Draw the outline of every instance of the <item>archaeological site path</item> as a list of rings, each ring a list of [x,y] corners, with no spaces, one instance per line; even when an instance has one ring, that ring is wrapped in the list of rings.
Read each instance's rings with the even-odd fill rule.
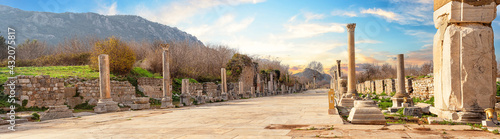
[[[69,138],[73,139],[82,138],[201,138],[215,138],[219,139],[230,138],[285,138],[304,137],[309,138],[322,137],[365,138],[370,136],[379,138],[426,137],[434,138],[438,137],[477,137],[482,138],[499,137],[494,134],[480,131],[465,131],[469,126],[430,126],[432,131],[419,131],[411,129],[419,127],[418,125],[393,125],[384,127],[383,125],[357,125],[343,124],[341,117],[337,115],[328,115],[328,104],[326,96],[326,90],[312,90],[301,93],[295,94],[236,100],[181,108],[132,111],[126,111],[44,121],[23,123],[17,125],[17,131],[13,132],[7,131],[7,126],[0,126],[0,138]],[[448,134],[442,134],[444,128]],[[298,131],[294,128],[304,128]],[[327,128],[333,125],[332,130]]]

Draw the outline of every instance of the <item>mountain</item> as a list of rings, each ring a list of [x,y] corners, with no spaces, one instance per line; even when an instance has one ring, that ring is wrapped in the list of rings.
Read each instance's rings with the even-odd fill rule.
[[[94,13],[72,13],[68,12],[64,13],[37,12],[33,11],[25,11],[7,6],[0,5],[0,31],[2,36],[7,36],[7,28],[10,27],[16,29],[16,42],[23,42],[27,39],[35,39],[45,41],[50,44],[56,44],[63,41],[66,38],[91,36],[95,36],[99,38],[105,38],[113,35],[123,40],[135,40],[139,41],[144,40],[181,41],[188,41],[189,43],[200,44],[204,44],[194,36],[176,28],[150,21],[138,16],[132,15],[119,15],[107,16]]]
[[[331,77],[330,75],[318,72],[318,71],[307,68],[305,68],[304,71],[294,74],[293,75],[300,78],[301,77],[305,77],[311,80],[312,81],[314,74],[316,77],[316,82],[327,81],[325,82],[330,82]]]

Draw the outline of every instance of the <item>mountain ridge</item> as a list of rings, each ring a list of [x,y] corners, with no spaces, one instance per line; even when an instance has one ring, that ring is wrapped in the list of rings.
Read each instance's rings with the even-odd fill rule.
[[[138,41],[147,40],[151,41],[155,40],[168,41],[187,41],[193,44],[199,44],[203,45],[203,43],[194,36],[181,30],[176,27],[172,27],[148,20],[136,15],[101,15],[93,12],[79,13],[68,12],[58,13],[31,11],[27,11],[3,5],[0,5],[0,12],[5,13],[0,15],[0,20],[2,20],[2,24],[0,24],[0,29],[6,29],[4,30],[0,30],[2,36],[7,36],[7,26],[16,29],[16,42],[23,42],[27,39],[36,39],[41,41],[45,41],[50,44],[56,44],[72,37],[77,37],[94,36],[100,38],[104,38],[114,36],[124,40],[134,40]]]

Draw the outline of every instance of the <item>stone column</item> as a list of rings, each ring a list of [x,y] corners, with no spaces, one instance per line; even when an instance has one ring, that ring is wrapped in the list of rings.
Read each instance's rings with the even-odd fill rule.
[[[182,79],[181,89],[180,104],[178,105],[185,106],[183,105],[187,106],[191,105],[191,101],[190,100],[191,96],[189,90],[189,79]]]
[[[261,92],[261,88],[262,84],[261,86],[260,74],[257,74],[257,86],[256,93],[260,93]]]
[[[239,84],[238,90],[239,88],[238,95],[241,99],[242,98],[245,97],[244,86],[242,81],[241,81],[237,84]]]
[[[111,93],[110,82],[110,77],[109,60],[109,56],[105,54],[101,54],[100,56],[99,54],[99,77],[100,87],[100,98],[103,99],[109,99],[111,98],[110,91]]]
[[[251,94],[250,92],[251,96],[252,97],[256,97],[255,88],[256,87],[251,87]]]
[[[405,86],[405,74],[404,69],[405,71],[404,64],[404,55],[402,54],[398,54],[397,57],[397,82],[398,86],[397,87],[396,94],[392,97],[393,103],[393,108],[403,107],[407,107],[411,106],[411,102],[412,100],[408,94],[406,93]],[[405,105],[402,103],[407,103],[407,105],[406,106],[402,106]],[[406,102],[404,102],[404,98],[406,97]]]
[[[102,54],[98,56],[99,63],[99,80],[100,98],[97,104],[94,108],[95,113],[99,113],[112,112],[119,111],[118,103],[113,101],[111,97],[110,76],[109,62],[109,58],[107,54]]]
[[[273,80],[273,76],[271,71],[270,76],[270,85],[269,83],[270,87],[269,89],[271,92],[272,94],[274,92],[274,88],[272,87],[274,87],[273,82],[274,84]]]
[[[356,85],[355,68],[355,38],[354,33],[356,25],[355,23],[351,23],[347,25],[348,35],[348,53],[349,57],[348,62],[348,85],[346,97],[350,98],[351,97],[357,97],[357,94],[355,86]]]
[[[220,99],[225,100],[223,101],[228,100],[227,88],[226,75],[226,70],[225,68],[221,68],[221,94]]]
[[[169,45],[167,44],[162,44],[163,50],[162,56],[163,72],[163,85],[162,89],[163,93],[161,104],[161,108],[172,108],[174,107],[172,103],[172,94],[170,88],[171,83],[170,79],[169,62]]]
[[[494,33],[491,24],[496,17],[496,8],[499,1],[487,0],[472,1],[440,0],[434,0],[434,19],[435,27],[438,29],[434,37],[433,49],[434,77],[434,86],[435,108],[430,111],[441,118],[455,120],[460,122],[477,123],[481,122],[484,108],[493,108],[496,102],[495,98],[496,86],[495,80],[497,69],[495,52],[494,47]]]
[[[336,75],[337,81],[337,93],[341,94],[342,96],[342,92],[339,90],[342,88],[341,83],[341,75],[342,77],[341,68],[341,60],[336,60],[337,64],[337,77]]]

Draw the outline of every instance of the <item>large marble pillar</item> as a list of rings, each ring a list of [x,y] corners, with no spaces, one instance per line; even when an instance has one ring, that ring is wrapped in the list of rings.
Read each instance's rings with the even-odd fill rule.
[[[109,56],[105,54],[102,54],[98,56],[99,72],[99,80],[100,98],[98,101],[97,105],[94,107],[94,111],[97,113],[113,112],[118,111],[120,110],[118,106],[118,103],[113,101],[111,97],[110,77],[109,60]]]
[[[412,102],[412,100],[406,91],[405,86],[405,76],[404,59],[404,55],[402,54],[398,54],[397,57],[397,85],[398,83],[397,89],[395,95],[391,98],[393,102],[393,106],[391,106],[395,108],[400,107],[407,107],[411,106]],[[405,103],[409,104],[407,106],[403,106],[403,103]],[[406,102],[405,102],[405,98],[406,98]]]
[[[451,119],[459,122],[476,123],[480,122],[484,114],[483,110],[487,108],[493,108],[495,103],[496,83],[496,59],[494,47],[494,33],[491,24],[496,17],[498,1],[490,0],[469,0],[465,1],[451,0],[434,0],[434,20],[435,26],[438,30],[434,37],[433,51],[434,73],[434,87],[435,107],[431,108],[431,112],[437,114],[439,118]]]
[[[354,33],[356,25],[355,23],[351,23],[347,25],[348,35],[348,82],[347,93],[345,97],[351,98],[352,97],[357,97],[356,86],[355,67],[355,38]]]
[[[163,84],[162,88],[163,94],[161,104],[161,108],[173,108],[174,106],[172,103],[172,94],[170,86],[171,84],[170,78],[169,63],[169,56],[170,58],[169,51],[169,46],[168,44],[164,44],[162,45],[163,49],[162,58],[163,78]]]

